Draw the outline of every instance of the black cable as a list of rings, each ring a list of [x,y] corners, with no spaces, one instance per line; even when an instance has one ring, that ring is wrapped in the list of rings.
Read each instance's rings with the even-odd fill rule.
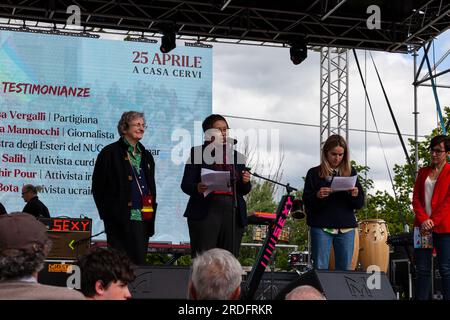
[[[352,49],[357,65],[360,76],[368,103],[372,116],[376,129],[378,132],[378,127],[375,118],[373,110],[370,99],[369,98],[366,86],[360,66],[358,58],[355,49]],[[388,173],[390,179],[396,202],[398,205],[398,199],[393,181],[387,161],[384,149],[382,144],[380,135],[378,134],[379,141],[381,146],[384,158]],[[399,211],[400,218],[404,226],[408,225],[407,224],[406,218],[403,213],[400,207],[398,211]]]
[[[257,121],[281,124],[291,125],[302,126],[320,128],[320,125],[308,124],[296,122],[283,121],[275,120],[264,119],[258,118],[248,117],[229,115],[223,114],[224,117],[244,120]],[[370,130],[356,129],[349,128],[349,131],[362,132],[391,135],[398,135],[395,132],[377,131]],[[409,136],[414,137],[414,134],[402,134],[405,136]],[[423,134],[418,136],[425,138]]]
[[[408,164],[410,173],[414,179],[415,175],[413,171],[411,161],[402,136],[397,122],[390,103],[389,98],[388,98],[382,81],[380,76],[376,65],[373,58],[372,54],[370,52],[371,59],[375,69],[378,79],[384,95],[390,113],[399,138],[401,144]]]
[[[374,114],[371,102],[369,97],[368,94],[366,86],[362,73],[357,55],[355,49],[353,49],[353,52],[358,69],[363,86],[368,103],[374,123],[377,132],[379,132],[377,123]],[[392,177],[387,160],[381,138],[379,133],[378,136],[379,141],[383,154],[390,181],[391,183],[395,198],[397,199],[395,188]]]

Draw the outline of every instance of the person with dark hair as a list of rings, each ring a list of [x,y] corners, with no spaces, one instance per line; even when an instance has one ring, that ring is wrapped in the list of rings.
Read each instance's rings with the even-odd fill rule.
[[[6,215],[7,213],[6,209],[5,208],[1,202],[0,205],[0,215]]]
[[[320,165],[309,169],[305,181],[303,196],[306,211],[307,223],[310,228],[312,258],[314,269],[328,269],[332,244],[334,249],[336,270],[350,270],[354,247],[355,228],[357,224],[355,214],[355,209],[361,209],[364,203],[364,195],[362,187],[357,178],[355,187],[349,190],[332,192],[331,183],[334,176],[348,177],[357,175],[356,170],[351,166],[348,146],[344,138],[338,135],[331,135],[326,141],[322,148]]]
[[[76,265],[80,268],[81,274],[81,288],[80,290],[87,299],[102,300],[126,300],[132,298],[128,288],[128,284],[135,280],[135,275],[129,259],[123,252],[110,248],[93,248],[78,259]]]
[[[233,149],[233,142],[229,143],[228,131],[229,127],[225,118],[217,114],[212,114],[205,119],[202,125],[205,136],[205,143],[201,146],[191,148],[190,157],[186,162],[181,187],[182,191],[190,196],[184,215],[187,219],[189,231],[192,257],[203,251],[214,248],[223,248],[238,256],[241,241],[247,221],[247,213],[246,204],[243,196],[249,193],[251,189],[250,174],[245,168],[245,156]],[[202,182],[201,175],[202,169],[226,172],[230,172],[230,181],[234,180],[236,184],[235,196],[231,187],[226,191],[208,190],[207,185]],[[237,208],[234,217],[232,216],[234,196],[237,200]],[[211,191],[205,196],[205,191]]]
[[[28,213],[38,218],[50,218],[50,214],[48,209],[45,204],[41,201],[37,195],[40,190],[41,192],[41,186],[34,186],[31,184],[27,184],[22,187],[22,197],[26,203],[25,207],[23,208],[22,212]]]
[[[157,205],[156,200],[155,163],[152,155],[140,142],[144,135],[146,127],[144,113],[131,111],[123,113],[118,125],[119,140],[103,148],[97,158],[92,177],[92,192],[100,217],[104,222],[108,246],[125,252],[135,264],[141,265],[145,263],[149,237],[155,233],[155,220]]]
[[[77,291],[66,288],[38,284],[37,279],[38,272],[43,268],[44,262],[51,248],[51,242],[47,235],[47,230],[46,226],[37,220],[31,214],[18,212],[0,216],[0,300],[8,299],[17,300],[84,300],[83,295]]]
[[[429,149],[431,157],[431,161],[429,166],[424,167],[419,170],[414,187],[412,204],[415,215],[414,226],[418,228],[422,231],[431,231],[433,245],[436,251],[439,267],[439,272],[441,277],[443,297],[446,300],[450,300],[450,165],[447,158],[450,154],[450,138],[443,135],[439,135],[431,139]],[[431,299],[432,265],[432,248],[416,248],[414,251],[416,267],[416,299],[421,300],[427,300]]]

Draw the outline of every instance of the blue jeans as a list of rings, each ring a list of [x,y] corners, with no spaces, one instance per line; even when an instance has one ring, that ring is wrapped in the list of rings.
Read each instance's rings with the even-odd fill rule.
[[[354,241],[355,231],[353,230],[346,233],[332,234],[326,232],[319,228],[311,227],[310,231],[311,233],[311,246],[313,265],[314,269],[329,269],[329,261],[331,249],[331,245],[333,244],[335,259],[335,270],[350,270],[354,248]]]
[[[427,300],[431,299],[432,263],[431,264],[432,254],[432,249],[414,249],[416,272],[416,291],[415,296],[417,300]],[[444,300],[450,300],[450,233],[442,234],[433,233],[433,243],[436,249],[437,256],[439,267],[439,272],[441,276],[443,296]]]

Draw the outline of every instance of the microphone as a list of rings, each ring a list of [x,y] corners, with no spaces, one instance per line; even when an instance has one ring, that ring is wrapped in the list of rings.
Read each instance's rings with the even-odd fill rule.
[[[337,175],[337,172],[334,168],[332,171],[332,174],[330,182],[330,188],[331,186],[335,176]]]
[[[305,216],[305,214],[303,202],[301,199],[294,199],[291,208],[291,214],[294,219],[303,219]]]

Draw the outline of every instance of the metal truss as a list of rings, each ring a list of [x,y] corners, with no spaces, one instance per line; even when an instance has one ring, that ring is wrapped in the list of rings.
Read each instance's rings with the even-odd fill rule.
[[[320,62],[320,144],[321,146],[330,135],[337,134],[344,136],[347,142],[349,137],[348,116],[348,109],[349,104],[348,97],[349,80],[348,63],[348,52],[346,49],[325,47],[321,49]]]
[[[238,44],[247,44],[288,46],[300,37],[304,38],[309,46],[351,48],[397,52],[412,52],[450,27],[450,2],[441,0],[417,0],[403,1],[381,0],[307,0],[298,1],[286,0],[273,1],[251,0],[216,0],[194,1],[166,0],[24,0],[0,0],[0,17],[5,18],[11,23],[16,20],[46,22],[66,28],[66,22],[69,15],[66,11],[68,6],[75,4],[81,9],[81,23],[85,31],[101,31],[111,29],[141,32],[143,36],[151,36],[161,32],[161,29],[169,24],[173,26],[179,38],[194,37],[201,41],[228,41]],[[381,28],[377,30],[370,30],[365,23],[370,15],[366,12],[368,5],[379,5],[381,14]]]

